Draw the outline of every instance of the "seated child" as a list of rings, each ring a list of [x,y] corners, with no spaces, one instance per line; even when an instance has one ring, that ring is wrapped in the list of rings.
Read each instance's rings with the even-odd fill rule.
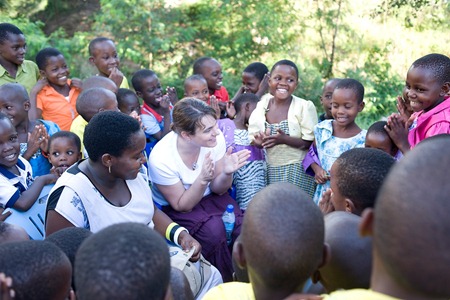
[[[388,122],[385,121],[379,121],[374,123],[368,128],[365,141],[365,148],[373,148],[381,150],[395,158],[393,159],[399,160],[402,156],[402,154],[389,135],[385,128]]]
[[[118,107],[120,111],[128,115],[131,115],[134,111],[136,115],[140,115],[140,105],[139,100],[136,94],[132,90],[128,89],[120,88],[118,91],[117,95]]]
[[[30,103],[28,95],[25,89],[22,85],[15,83],[10,83],[0,86],[0,110],[8,116],[11,120],[16,129],[20,146],[20,153],[22,157],[29,161],[33,170],[33,177],[49,174],[51,166],[47,159],[47,148],[49,136],[59,131],[59,126],[50,121],[42,120],[30,121],[28,117],[30,107]]]
[[[26,48],[26,43],[24,34],[19,28],[12,24],[8,23],[0,23],[0,85],[7,83],[19,83],[25,87],[28,93],[30,92],[32,88],[36,83],[39,77],[39,71],[37,66],[33,61],[25,60]]]
[[[70,228],[65,228],[46,236],[45,241],[52,243],[61,249],[65,253],[69,260],[71,264],[72,268],[72,283],[71,285],[73,290],[76,291],[74,281],[74,270],[76,253],[81,245],[86,239],[92,235],[92,232],[84,228],[74,227],[68,227]]]
[[[233,175],[233,188],[235,191],[235,199],[242,210],[245,210],[253,197],[257,192],[266,186],[266,165],[263,150],[253,145],[250,145],[250,140],[248,134],[248,119],[255,108],[259,98],[254,94],[242,94],[235,99],[234,106],[236,110],[236,115],[233,120],[226,118],[218,121],[218,126],[224,135],[226,143],[226,148],[232,147],[234,153],[247,148],[252,153],[247,164],[236,171]]]
[[[128,82],[124,75],[119,69],[120,64],[120,60],[114,43],[111,39],[104,37],[99,37],[92,40],[89,44],[89,62],[95,66],[98,72],[97,76],[101,76],[109,78],[120,88],[129,88]]]
[[[373,244],[371,284],[369,290],[359,289],[333,292],[323,299],[450,299],[450,273],[448,269],[450,262],[450,256],[447,251],[450,247],[450,240],[448,236],[450,229],[450,203],[447,198],[450,193],[450,187],[448,183],[450,159],[448,152],[450,145],[450,137],[446,135],[440,135],[428,139],[416,146],[400,162],[396,163],[385,180],[377,198],[377,204],[374,209],[368,209],[364,212],[360,226],[360,231],[364,236],[371,235]]]
[[[0,222],[0,244],[11,242],[25,241],[30,240],[29,236],[25,230],[20,226],[13,224],[12,224],[5,222]]]
[[[220,110],[217,99],[214,95],[210,97],[209,92],[208,86],[205,78],[202,75],[196,74],[187,78],[184,83],[184,97],[192,97],[201,100],[205,102],[213,108],[216,112],[217,118],[220,119]]]
[[[49,140],[48,153],[48,159],[56,173],[60,175],[68,168],[80,160],[82,156],[81,149],[81,142],[79,138],[75,133],[67,131],[60,131],[51,136]]]
[[[69,79],[70,72],[65,60],[63,54],[54,48],[46,48],[38,52],[36,57],[36,61],[43,79],[32,90],[30,95],[32,100],[36,99],[35,105],[36,111],[35,118],[49,120],[55,122],[59,126],[61,130],[69,130],[72,122],[78,114],[76,110],[76,100],[81,90],[81,80],[76,78]]]
[[[421,141],[429,137],[440,134],[450,134],[450,128],[450,58],[445,55],[433,53],[420,58],[413,63],[407,72],[405,89],[407,97],[414,112],[413,116],[414,120],[409,131],[404,119],[400,114],[393,114],[388,119],[387,131],[398,147],[403,154],[413,148]]]
[[[75,281],[77,289],[77,299],[82,300],[94,299],[98,300],[123,299],[171,299],[171,291],[169,285],[171,268],[168,249],[165,241],[158,233],[144,224],[132,223],[120,223],[108,227],[92,235],[83,242],[76,255],[75,262]]]
[[[81,147],[83,156],[87,158],[87,153],[84,148],[83,140],[83,136],[84,132],[86,126],[93,116],[99,112],[111,110],[112,111],[118,111],[116,96],[113,92],[104,88],[92,88],[84,91],[78,96],[76,107],[79,115],[74,121],[71,126],[70,131],[76,134],[80,138],[81,142]]]
[[[217,100],[223,116],[226,108],[226,104],[229,100],[228,92],[224,86],[222,82],[223,78],[222,73],[222,67],[218,61],[213,58],[209,57],[201,57],[194,62],[193,69],[193,75],[198,74],[203,76],[207,82],[210,96],[214,96]]]
[[[40,176],[33,179],[31,166],[28,161],[19,156],[20,148],[17,131],[6,114],[0,113],[0,151],[3,155],[0,159],[0,206],[4,208],[14,208],[20,211],[27,211],[36,201],[44,186],[55,182],[58,177],[54,174],[49,174]]]
[[[132,78],[132,83],[137,95],[144,101],[141,111],[141,116],[142,124],[145,128],[146,135],[150,140],[150,144],[146,149],[148,155],[155,144],[171,130],[170,125],[171,127],[172,118],[171,113],[173,108],[171,104],[170,97],[167,95],[163,95],[161,84],[156,74],[150,70],[144,69],[136,72]]]
[[[239,241],[235,242],[233,254],[239,266],[247,268],[250,279],[250,283],[233,282],[222,284],[210,290],[203,299],[283,299],[295,292],[301,291],[304,283],[323,262],[327,254],[326,247],[324,243],[324,221],[319,209],[305,192],[294,185],[287,183],[273,183],[257,193],[246,211]],[[279,205],[282,199],[283,205]]]
[[[268,82],[270,75],[269,71],[266,65],[260,62],[255,62],[248,65],[244,70],[242,74],[242,85],[237,92],[233,98],[232,102],[240,95],[244,93],[249,93],[256,94],[260,98],[267,92],[268,88]]]
[[[322,94],[320,97],[320,102],[323,108],[324,112],[318,118],[319,122],[329,119],[333,119],[333,116],[331,112],[331,101],[333,92],[336,86],[341,79],[335,78],[333,78],[328,80],[325,84],[323,89]]]
[[[22,241],[20,242],[9,243],[0,245],[0,272],[12,278],[15,295],[15,299],[75,299],[73,292],[70,291],[71,277],[72,269],[69,260],[63,252],[56,246],[50,243],[43,241]]]
[[[342,153],[333,164],[330,171],[330,187],[324,194],[319,205],[323,213],[326,214],[334,210],[339,211],[346,211],[360,216],[367,207],[373,208],[380,188],[389,171],[395,162],[394,158],[381,150],[368,148],[355,148]]]
[[[330,255],[329,261],[316,272],[312,277],[315,282],[319,281],[328,293],[341,289],[346,289],[361,288],[368,289],[370,284],[370,280],[372,261],[372,242],[370,237],[361,237],[359,234],[359,226],[361,218],[355,215],[344,212],[332,212],[324,217],[325,227],[325,242],[329,247]]]

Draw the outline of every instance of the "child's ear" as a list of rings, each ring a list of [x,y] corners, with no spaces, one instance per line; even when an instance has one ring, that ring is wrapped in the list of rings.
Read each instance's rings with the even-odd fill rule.
[[[78,154],[77,161],[78,161],[82,159],[82,154],[81,150]]]
[[[374,212],[373,208],[367,208],[362,212],[361,217],[361,221],[359,225],[359,234],[364,237],[367,236],[372,236],[373,234],[373,230]]]
[[[135,91],[136,95],[140,98],[142,98],[142,93],[139,91]],[[185,95],[184,95],[185,97],[187,96]]]
[[[250,103],[248,102],[246,103],[245,104],[245,110],[248,111],[250,110]]]
[[[345,211],[350,213],[354,213],[356,210],[355,206],[352,200],[351,200],[347,198],[345,198]]]
[[[39,70],[39,73],[42,78],[46,78],[46,76],[45,71],[41,70]]]
[[[30,107],[30,102],[29,101],[25,101],[23,104],[24,109],[25,111],[29,111]]]
[[[358,108],[358,112],[360,112],[364,109],[365,105],[365,102],[364,101],[360,103]]]
[[[441,96],[444,96],[449,95],[450,89],[450,82],[446,82],[442,85],[441,90]]]
[[[93,65],[95,65],[95,60],[93,56],[90,56],[88,60],[89,60],[89,62]]]
[[[242,244],[240,240],[236,240],[233,246],[232,256],[236,263],[241,269],[245,269],[247,267],[246,265],[246,261],[243,244]]]

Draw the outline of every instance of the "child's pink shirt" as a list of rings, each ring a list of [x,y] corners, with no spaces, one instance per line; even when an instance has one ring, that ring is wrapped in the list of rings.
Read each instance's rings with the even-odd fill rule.
[[[415,127],[409,131],[408,138],[412,150],[418,143],[427,138],[433,136],[440,134],[450,134],[450,97],[446,97],[445,100],[434,108],[427,112],[423,111],[416,113],[416,117],[417,123]]]

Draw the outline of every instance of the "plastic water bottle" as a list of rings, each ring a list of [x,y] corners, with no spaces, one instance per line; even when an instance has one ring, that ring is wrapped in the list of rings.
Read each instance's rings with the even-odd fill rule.
[[[228,245],[230,245],[232,241],[232,233],[234,229],[235,222],[235,218],[234,207],[232,204],[229,204],[223,214],[222,219],[225,227],[227,242]]]

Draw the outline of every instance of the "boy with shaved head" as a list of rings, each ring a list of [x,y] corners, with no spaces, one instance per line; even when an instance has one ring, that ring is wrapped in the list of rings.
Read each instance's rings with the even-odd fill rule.
[[[292,293],[301,291],[304,283],[308,278],[322,263],[326,254],[324,243],[324,223],[320,210],[306,193],[294,185],[287,183],[276,183],[266,187],[255,195],[246,212],[241,232],[240,240],[235,243],[233,254],[239,266],[247,268],[250,279],[250,283],[233,282],[220,285],[210,290],[203,299],[284,299]],[[284,204],[279,206],[281,198]]]
[[[450,187],[448,183],[450,159],[448,152],[450,145],[450,135],[439,135],[427,139],[405,155],[403,159],[394,166],[385,181],[379,193],[375,210],[367,209],[363,214],[363,220],[360,227],[363,234],[373,234],[373,263],[370,290],[357,289],[331,293],[326,299],[450,299],[450,257],[449,253],[450,245],[450,203],[448,198],[450,194]]]

